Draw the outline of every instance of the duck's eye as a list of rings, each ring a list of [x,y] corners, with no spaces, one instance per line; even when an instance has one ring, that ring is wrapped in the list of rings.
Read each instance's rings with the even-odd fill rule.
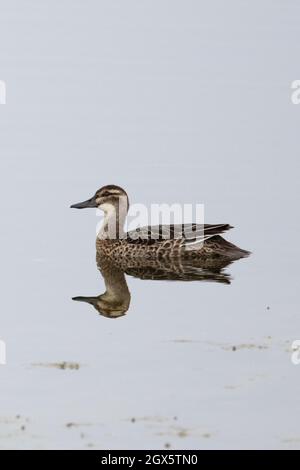
[[[108,191],[104,191],[101,195],[102,197],[106,197],[110,195],[110,192]]]

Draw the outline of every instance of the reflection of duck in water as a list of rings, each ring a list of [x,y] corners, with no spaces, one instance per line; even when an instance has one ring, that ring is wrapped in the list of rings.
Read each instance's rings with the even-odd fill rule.
[[[232,227],[227,224],[209,225],[202,226],[193,224],[146,227],[125,234],[123,229],[128,209],[128,198],[126,193],[122,188],[111,185],[102,188],[88,201],[70,206],[76,208],[97,207],[103,210],[105,214],[104,223],[97,237],[96,245],[97,249],[97,265],[104,278],[106,289],[104,294],[94,297],[75,297],[74,300],[86,302],[94,306],[101,315],[111,318],[116,318],[124,315],[129,308],[130,296],[125,276],[127,274],[141,279],[194,281],[212,281],[226,284],[230,284],[230,276],[224,272],[225,268],[234,261],[249,255],[247,251],[241,249],[230,243],[219,235]]]
[[[139,258],[141,267],[148,259],[157,260],[168,258],[181,258],[188,260],[214,258],[222,258],[232,261],[246,256],[250,253],[241,249],[223,239],[220,234],[232,228],[229,224],[202,225],[186,224],[151,226],[147,226],[124,234],[124,226],[129,206],[127,193],[121,188],[110,184],[98,190],[92,198],[84,202],[72,205],[71,207],[80,209],[94,207],[104,211],[105,216],[103,225],[97,237],[96,245],[98,250],[115,260]]]
[[[72,298],[75,300],[88,303],[94,306],[100,315],[111,318],[117,318],[124,315],[129,308],[130,302],[130,293],[127,284],[125,274],[141,279],[162,280],[197,281],[211,281],[226,284],[230,284],[230,275],[224,272],[225,268],[233,262],[228,259],[226,260],[218,258],[214,260],[195,260],[191,263],[180,259],[146,260],[141,264],[138,259],[125,260],[121,260],[117,263],[109,257],[97,250],[97,265],[104,279],[106,290],[104,294],[92,297],[85,297],[81,296]]]

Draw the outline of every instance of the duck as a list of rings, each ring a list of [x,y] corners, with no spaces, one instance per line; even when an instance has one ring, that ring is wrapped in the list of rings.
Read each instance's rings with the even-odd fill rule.
[[[227,223],[201,225],[193,223],[187,224],[174,224],[139,227],[128,232],[123,231],[129,208],[129,199],[126,191],[119,186],[111,184],[102,187],[89,199],[79,203],[73,204],[69,207],[76,209],[95,208],[104,211],[104,218],[102,226],[96,238],[96,250],[116,262],[123,260],[138,260],[140,265],[147,264],[149,260],[178,259],[187,261],[200,260],[207,263],[218,260],[222,265],[222,262],[232,261],[249,256],[250,252],[238,247],[224,239],[221,235],[234,227]]]

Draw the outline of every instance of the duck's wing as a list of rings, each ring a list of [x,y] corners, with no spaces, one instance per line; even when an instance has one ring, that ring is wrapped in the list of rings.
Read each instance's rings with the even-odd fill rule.
[[[174,224],[168,225],[146,226],[136,229],[127,233],[128,242],[143,243],[154,243],[160,241],[171,239],[182,239],[183,244],[187,246],[194,244],[202,243],[206,240],[214,236],[219,235],[232,228],[229,224],[205,224],[203,225],[190,223],[192,224]]]
[[[223,233],[229,230],[233,227],[228,224],[206,224],[203,226],[199,225],[199,229],[193,230],[191,232],[187,232],[187,236],[184,239],[184,246],[186,250],[196,250],[200,249],[203,243],[211,238],[220,236]]]

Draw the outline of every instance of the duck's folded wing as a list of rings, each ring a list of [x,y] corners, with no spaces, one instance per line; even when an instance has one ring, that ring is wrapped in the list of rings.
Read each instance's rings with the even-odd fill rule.
[[[206,224],[203,226],[200,225],[198,229],[187,234],[184,240],[184,246],[186,250],[196,250],[200,249],[202,244],[206,241],[211,238],[219,235],[229,230],[233,227],[228,224]]]
[[[167,225],[147,226],[136,229],[127,233],[128,241],[137,243],[138,242],[146,242],[151,243],[171,239],[182,239],[183,244],[188,245],[195,243],[199,244],[212,237],[220,234],[232,228],[229,224],[206,224],[202,225],[198,224],[175,224],[171,225]]]

